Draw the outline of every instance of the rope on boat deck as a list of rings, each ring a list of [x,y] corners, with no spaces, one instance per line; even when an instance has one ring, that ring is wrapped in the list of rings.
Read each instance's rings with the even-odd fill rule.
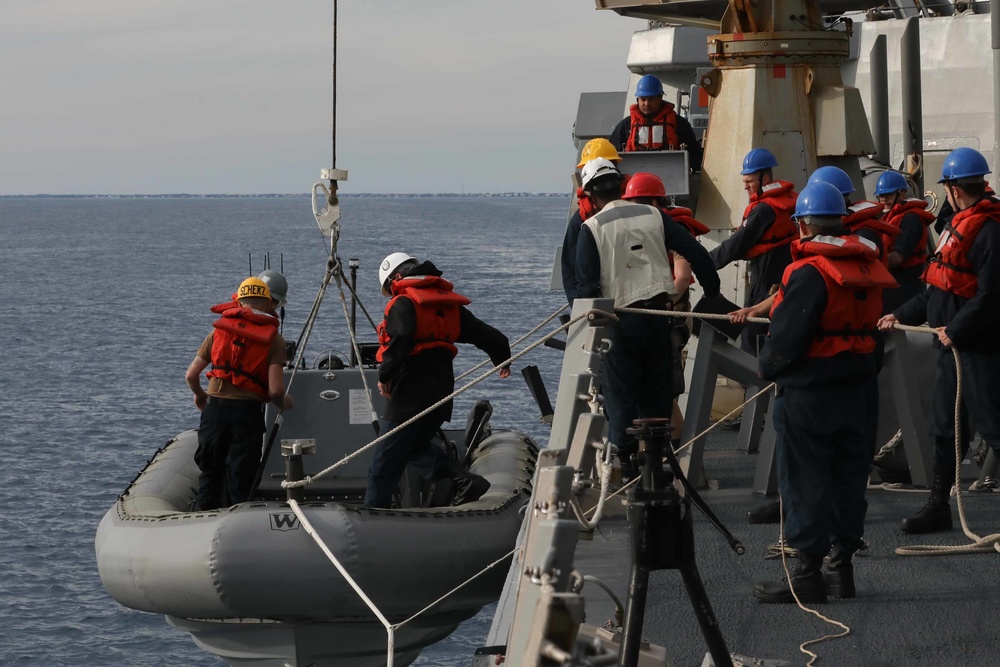
[[[596,309],[587,311],[563,324],[530,345],[499,365],[492,368],[460,388],[425,409],[413,417],[361,447],[332,465],[314,475],[307,476],[301,480],[291,482],[284,480],[281,484],[282,488],[302,488],[342,466],[411,424],[436,410],[470,389],[501,369],[508,367],[531,351],[583,319],[607,318],[612,321],[617,321],[617,317],[610,313]]]
[[[390,623],[374,602],[367,596],[360,586],[350,575],[345,568],[327,546],[321,537],[306,517],[299,503],[290,498],[287,502],[305,530],[316,543],[338,571],[376,617],[386,630],[387,634],[387,658],[386,667],[393,667],[395,631],[423,614],[499,564],[512,556],[519,549],[516,547],[503,556],[495,560],[461,583],[411,616],[400,622],[394,624]]]

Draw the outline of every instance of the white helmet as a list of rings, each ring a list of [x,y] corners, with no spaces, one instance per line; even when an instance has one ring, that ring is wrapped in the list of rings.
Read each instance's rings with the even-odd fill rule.
[[[396,272],[399,267],[408,262],[417,262],[416,258],[402,252],[396,252],[387,256],[380,265],[379,270],[379,279],[383,296],[391,296],[388,282],[390,277]]]
[[[604,176],[613,175],[620,177],[621,173],[610,160],[603,158],[596,158],[587,162],[583,167],[581,171],[581,178],[582,186],[585,190],[590,182],[597,178]]]

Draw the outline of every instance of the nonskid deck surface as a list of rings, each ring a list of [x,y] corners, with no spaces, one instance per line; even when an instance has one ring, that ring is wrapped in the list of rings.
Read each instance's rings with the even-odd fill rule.
[[[866,529],[867,553],[854,558],[858,597],[814,606],[821,613],[851,627],[851,635],[812,647],[821,659],[817,665],[870,667],[987,665],[1000,663],[1000,636],[996,629],[1000,603],[1000,581],[996,576],[999,553],[921,557],[895,555],[896,547],[920,544],[963,545],[970,542],[961,531],[953,498],[954,531],[929,535],[906,535],[898,530],[899,519],[916,511],[926,501],[926,492],[906,493],[869,489]],[[809,658],[797,650],[801,642],[842,631],[790,605],[761,604],[750,595],[754,581],[783,577],[780,559],[766,560],[767,546],[778,541],[778,525],[749,525],[745,519],[747,511],[765,502],[761,496],[749,493],[756,457],[735,451],[735,434],[711,435],[705,465],[709,479],[720,481],[720,491],[703,491],[706,501],[746,548],[745,556],[736,556],[721,535],[694,509],[697,565],[730,652],[757,658],[788,661],[792,665],[804,665]],[[666,648],[676,667],[701,666],[707,650],[678,571],[652,572],[643,636]],[[605,580],[626,601],[629,555],[627,527],[623,519],[603,522],[592,542],[579,542],[575,568]],[[981,536],[1000,531],[1000,493],[967,493],[963,495],[971,530]],[[599,587],[586,586],[587,622],[599,626],[612,616],[614,606]]]

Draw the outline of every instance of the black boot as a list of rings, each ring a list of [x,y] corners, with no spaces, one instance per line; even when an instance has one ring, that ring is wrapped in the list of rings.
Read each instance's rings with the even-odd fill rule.
[[[776,500],[765,505],[760,506],[748,512],[747,517],[747,521],[752,524],[776,524],[780,522],[780,501]]]
[[[476,501],[489,490],[491,485],[489,481],[483,477],[460,468],[459,467],[453,477],[455,484],[456,491],[451,503],[452,506],[457,506]]]
[[[933,480],[928,501],[914,516],[903,519],[899,528],[904,532],[913,533],[921,533],[938,532],[953,529],[952,518],[949,504],[950,492],[954,482],[954,469],[948,469],[935,463]]]
[[[841,544],[835,544],[831,552],[829,562],[824,577],[828,594],[836,598],[856,598],[856,592],[852,559],[855,550],[848,548]]]
[[[822,570],[823,558],[811,555],[800,551],[798,567],[791,578],[791,587],[787,579],[771,582],[759,582],[755,584],[753,594],[759,600],[766,603],[795,603],[791,588],[793,585],[795,593],[803,604],[818,603],[823,603],[827,601],[827,587]]]

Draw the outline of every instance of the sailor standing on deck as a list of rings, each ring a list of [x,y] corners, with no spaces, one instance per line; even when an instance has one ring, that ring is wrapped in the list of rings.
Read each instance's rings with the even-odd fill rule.
[[[775,180],[772,169],[779,164],[774,155],[766,149],[758,148],[748,152],[743,161],[742,180],[750,201],[744,212],[742,223],[733,234],[710,253],[718,270],[737,260],[748,260],[749,280],[745,295],[744,306],[751,306],[762,302],[776,290],[784,270],[790,262],[789,244],[798,236],[791,218],[797,196],[790,181]],[[747,324],[741,336],[741,348],[755,357],[768,328],[766,324]]]
[[[935,346],[938,352],[931,410],[931,432],[935,439],[935,459],[930,498],[917,514],[902,521],[901,530],[914,534],[952,529],[952,517],[949,504],[950,491],[955,481],[955,406],[957,373],[951,347],[957,348],[961,362],[963,407],[961,413],[962,457],[968,447],[969,417],[996,455],[1000,457],[1000,393],[995,385],[1000,373],[1000,202],[987,194],[984,176],[990,172],[987,162],[979,152],[970,148],[958,148],[945,158],[940,179],[955,215],[945,227],[934,254],[921,277],[930,287],[879,321],[879,328],[890,329],[897,323],[917,325],[926,322],[938,331]]]
[[[629,115],[617,124],[612,133],[610,141],[617,149],[630,152],[647,151],[680,150],[682,146],[688,154],[690,168],[700,172],[703,155],[703,150],[689,122],[683,117],[676,113],[674,105],[663,99],[663,87],[661,82],[655,75],[645,75],[638,81],[636,89],[636,103],[631,105]]]
[[[900,285],[898,289],[886,290],[884,297],[884,309],[886,313],[892,312],[904,303],[924,290],[927,285],[920,279],[928,258],[928,228],[935,220],[935,216],[927,209],[928,203],[922,199],[907,198],[908,184],[903,173],[889,170],[881,174],[874,193],[886,212],[882,221],[898,231],[894,235],[886,234],[883,238],[889,270]]]
[[[719,294],[720,280],[706,251],[689,232],[666,213],[650,206],[621,200],[621,173],[607,160],[594,160],[585,165],[582,174],[583,188],[599,207],[599,212],[585,222],[581,230],[577,250],[578,298],[613,298],[616,308],[626,307],[665,310],[677,295],[667,253],[672,250],[688,259],[708,298]],[[619,313],[619,319],[610,332],[611,348],[604,357],[603,391],[611,443],[617,446],[625,475],[630,476],[636,472],[630,459],[638,451],[635,438],[626,434],[634,419],[642,417],[666,417],[672,413],[672,322],[665,316]]]
[[[293,398],[285,392],[282,369],[285,362],[285,344],[278,330],[278,320],[273,314],[273,303],[268,285],[259,278],[252,277],[241,282],[236,295],[237,301],[223,311],[186,372],[186,382],[195,396],[195,405],[202,411],[195,460],[201,471],[196,503],[199,510],[210,510],[248,500],[261,455],[262,439],[265,428],[262,408],[269,401],[290,410]],[[211,363],[213,368],[207,375],[210,379],[207,394],[200,386],[200,374]]]
[[[389,255],[381,262],[379,275],[383,294],[390,298],[385,308],[383,321],[378,328],[380,346],[376,356],[379,363],[379,391],[388,401],[385,418],[387,430],[393,430],[454,391],[453,360],[457,353],[456,343],[471,343],[487,353],[495,366],[511,358],[507,336],[475,317],[465,306],[470,300],[454,291],[452,283],[442,278],[442,272],[430,261],[421,262],[405,253],[397,252]],[[389,508],[394,493],[408,463],[417,459],[428,460],[432,479],[450,477],[456,482],[456,492],[450,504],[457,505],[478,500],[491,486],[486,479],[462,469],[432,439],[444,422],[451,419],[452,405],[450,401],[376,445],[370,469],[364,503],[366,507]],[[507,366],[499,371],[499,378],[508,378],[511,370]]]
[[[807,186],[798,198],[795,215],[801,239],[792,244],[793,263],[786,269],[772,310],[769,333],[759,356],[761,377],[776,382],[780,388],[774,407],[779,488],[785,506],[785,542],[799,551],[799,566],[790,581],[802,602],[826,602],[828,591],[838,597],[854,597],[852,555],[861,546],[867,505],[865,498],[871,455],[865,424],[869,386],[876,382],[875,327],[881,312],[881,288],[896,284],[880,260],[876,244],[857,235],[846,235],[842,220],[846,210],[841,192],[826,182]],[[794,603],[788,580],[755,584],[754,596],[764,602]],[[833,551],[826,580],[821,568],[832,543]]]

